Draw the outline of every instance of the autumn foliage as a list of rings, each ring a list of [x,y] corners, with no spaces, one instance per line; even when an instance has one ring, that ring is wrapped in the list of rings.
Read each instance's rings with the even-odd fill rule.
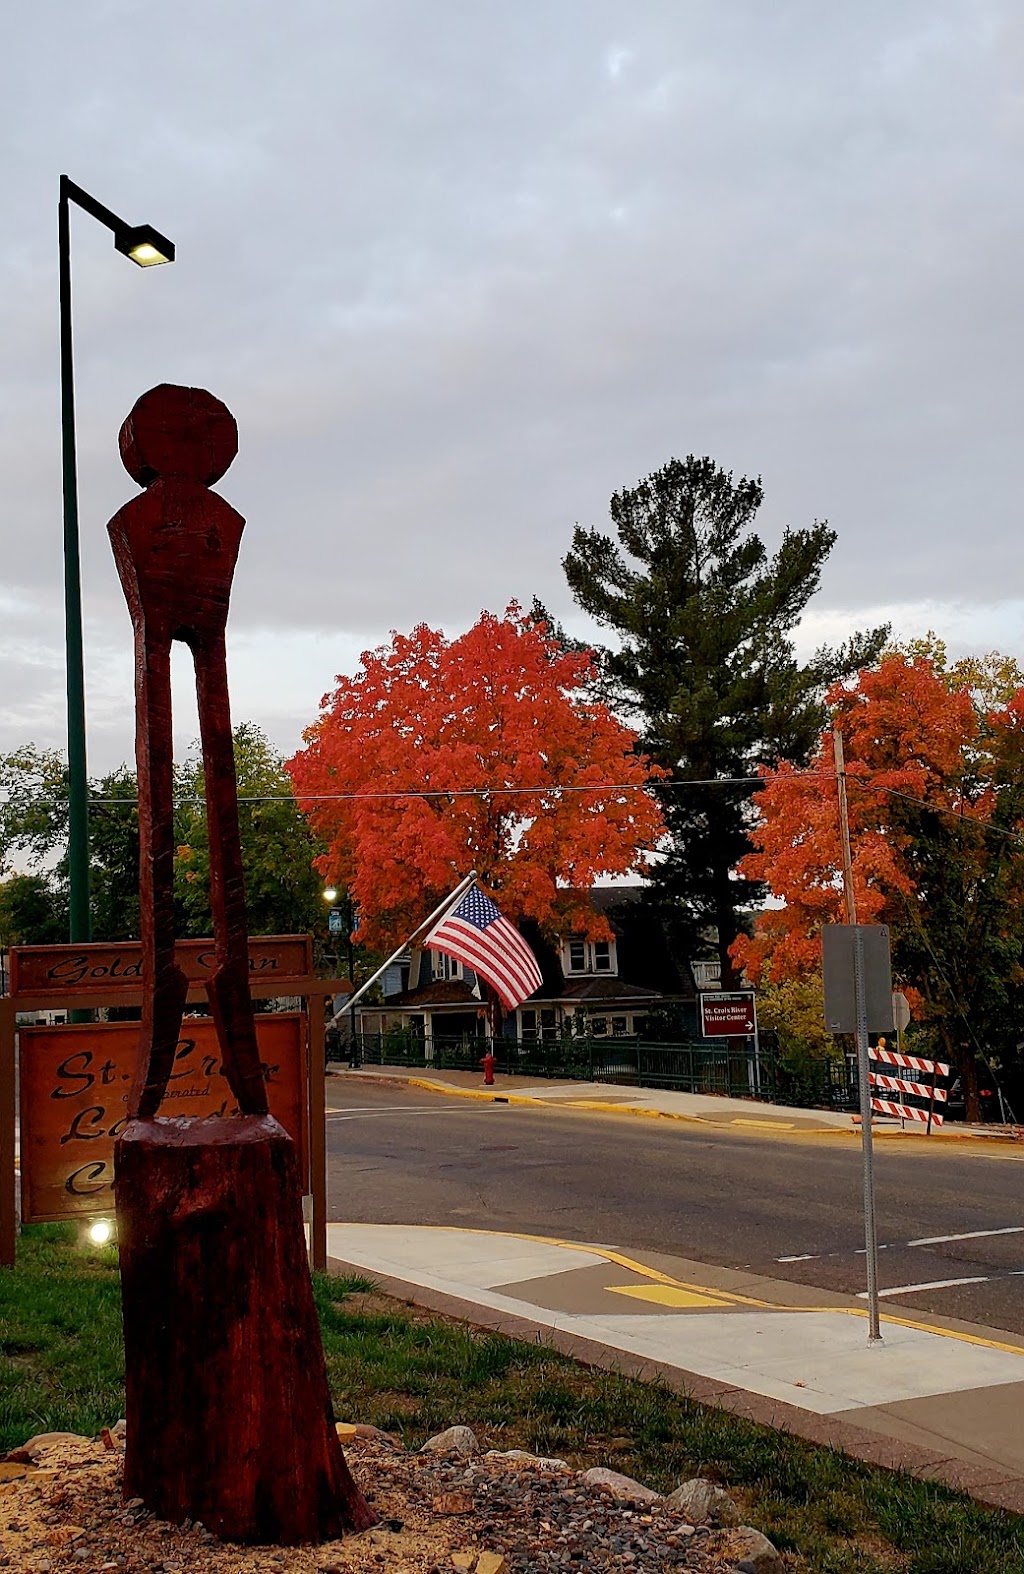
[[[965,755],[978,736],[979,720],[968,693],[949,688],[928,660],[909,661],[893,654],[876,669],[862,672],[855,687],[835,686],[827,696],[832,725],[842,732],[846,759],[853,874],[858,922],[879,922],[902,917],[916,889],[909,858],[914,833],[896,809],[905,796],[922,804],[968,817],[986,817],[992,805],[989,794],[965,795]],[[840,831],[832,736],[824,731],[809,769],[801,772],[784,763],[762,773],[766,785],[756,798],[760,821],[751,836],[756,849],[739,866],[748,877],[765,881],[785,905],[762,913],[754,936],[737,939],[732,955],[753,983],[805,976],[820,967],[820,928],[824,923],[845,922]]]
[[[662,830],[661,814],[646,788],[652,769],[634,750],[636,736],[588,693],[596,672],[590,654],[564,650],[544,625],[525,617],[514,603],[501,618],[485,612],[468,632],[451,640],[424,624],[361,657],[362,667],[353,677],[341,676],[288,768],[301,806],[329,852],[318,862],[324,876],[348,889],[359,909],[359,938],[372,945],[398,944],[472,867],[511,919],[529,917],[551,933],[569,924],[598,938],[608,931],[581,894],[601,875],[640,873]]]

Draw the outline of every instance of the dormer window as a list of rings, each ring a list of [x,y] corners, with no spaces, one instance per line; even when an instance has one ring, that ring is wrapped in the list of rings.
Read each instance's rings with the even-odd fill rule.
[[[571,937],[562,947],[562,963],[564,971],[571,976],[600,974],[613,975],[617,973],[617,961],[614,941],[589,941]]]
[[[461,979],[465,976],[465,971],[463,964],[459,959],[452,957],[445,953],[434,951],[432,955],[432,965],[431,974],[434,981]]]

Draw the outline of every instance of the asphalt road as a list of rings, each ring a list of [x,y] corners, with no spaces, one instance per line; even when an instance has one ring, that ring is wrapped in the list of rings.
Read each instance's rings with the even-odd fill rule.
[[[331,1080],[327,1086],[328,1218],[336,1221],[446,1225],[553,1235],[630,1250],[650,1249],[856,1294],[865,1287],[860,1146],[844,1138],[779,1138],[705,1130],[695,1125],[457,1100],[405,1086]],[[1024,1334],[1024,1156],[965,1155],[950,1148],[899,1150],[876,1143],[876,1204],[880,1253],[879,1281],[887,1307],[938,1313]]]

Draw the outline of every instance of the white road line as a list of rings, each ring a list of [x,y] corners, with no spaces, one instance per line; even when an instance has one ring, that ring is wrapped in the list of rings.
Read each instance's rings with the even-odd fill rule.
[[[995,1236],[1007,1235],[1013,1233],[1024,1233],[1024,1225],[997,1229],[985,1230],[914,1239],[907,1242],[907,1246],[914,1247],[925,1246]]]
[[[994,1229],[920,1238],[894,1243],[879,1243],[878,1250],[899,1249],[914,1247],[924,1247],[967,1240],[1004,1236],[1015,1233],[1024,1233],[1024,1226],[1012,1226]],[[850,1255],[865,1255],[865,1247],[836,1252],[780,1256],[775,1259],[777,1263],[788,1263],[825,1258],[844,1257]]]
[[[989,1276],[974,1276],[968,1277],[926,1282],[885,1288],[878,1291],[880,1297],[891,1296],[919,1291],[938,1289],[963,1285],[989,1282]],[[858,1298],[868,1299],[868,1291],[858,1292]]]

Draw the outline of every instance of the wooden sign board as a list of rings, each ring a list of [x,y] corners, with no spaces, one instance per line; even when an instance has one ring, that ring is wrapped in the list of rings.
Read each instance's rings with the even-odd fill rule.
[[[111,1023],[20,1029],[22,1218],[26,1224],[113,1212],[113,1143],[125,1121],[125,1100],[138,1057],[138,1023]],[[306,1018],[300,1012],[256,1015],[257,1040],[267,1088],[270,1111],[296,1142],[304,1191],[309,1185],[307,1110]],[[196,1116],[237,1113],[235,1101],[220,1071],[220,1057],[213,1021],[205,1017],[186,1017],[163,1108],[164,1114]]]
[[[10,952],[11,995],[62,997],[72,991],[77,995],[92,991],[108,997],[119,988],[139,990],[143,987],[141,943],[132,941],[121,944],[101,944],[13,947]],[[263,982],[276,977],[293,979],[312,973],[312,944],[310,936],[252,937],[248,941],[250,980]],[[174,957],[190,981],[200,983],[212,976],[216,969],[213,940],[179,941]]]

